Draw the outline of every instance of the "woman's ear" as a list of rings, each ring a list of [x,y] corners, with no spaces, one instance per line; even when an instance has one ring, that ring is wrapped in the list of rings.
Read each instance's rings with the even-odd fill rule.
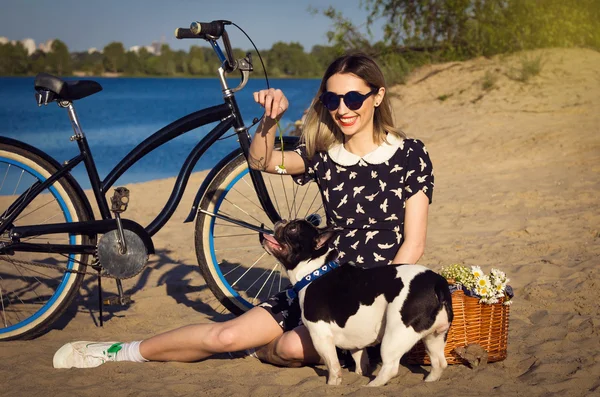
[[[319,249],[325,245],[326,245],[329,240],[334,237],[336,233],[334,228],[328,227],[323,229],[322,229],[316,239],[315,249]]]
[[[380,87],[376,95],[375,96],[374,106],[377,107],[381,104],[385,96],[386,89],[384,88],[386,87]]]

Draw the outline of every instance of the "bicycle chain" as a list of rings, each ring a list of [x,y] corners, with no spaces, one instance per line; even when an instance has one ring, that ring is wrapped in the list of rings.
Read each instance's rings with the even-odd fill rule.
[[[4,259],[8,262],[13,263],[19,265],[29,265],[46,268],[64,271],[66,273],[71,273],[87,275],[86,274],[94,275],[98,275],[98,272],[90,272],[77,270],[69,269],[60,265],[52,265],[25,261],[16,259],[12,259],[8,260]],[[125,278],[121,278],[113,276],[107,273],[101,274],[102,278],[103,277],[114,279],[125,279],[130,278],[135,276],[135,275]],[[88,265],[93,266],[95,265]],[[83,266],[89,266],[85,265]]]

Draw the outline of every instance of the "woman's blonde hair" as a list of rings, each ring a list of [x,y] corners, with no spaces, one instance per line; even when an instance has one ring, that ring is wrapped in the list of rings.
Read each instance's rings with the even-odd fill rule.
[[[328,110],[319,99],[322,93],[326,91],[326,83],[331,76],[338,73],[355,75],[363,80],[371,89],[386,88],[384,75],[375,61],[368,55],[361,53],[355,53],[342,56],[333,61],[327,69],[322,79],[319,89],[311,104],[302,127],[301,141],[306,144],[307,155],[310,159],[318,151],[325,151],[335,144],[344,142],[344,136],[337,126]],[[385,140],[386,132],[401,138],[406,138],[405,134],[400,130],[394,127],[393,115],[389,95],[384,95],[383,101],[374,110],[374,142],[378,143]]]

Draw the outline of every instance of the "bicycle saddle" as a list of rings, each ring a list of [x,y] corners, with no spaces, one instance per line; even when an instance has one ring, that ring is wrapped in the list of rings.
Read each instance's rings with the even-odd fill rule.
[[[34,85],[36,91],[44,90],[49,91],[55,94],[57,100],[74,101],[89,96],[102,90],[102,86],[97,82],[90,80],[66,81],[58,77],[45,73],[38,73],[35,79]]]

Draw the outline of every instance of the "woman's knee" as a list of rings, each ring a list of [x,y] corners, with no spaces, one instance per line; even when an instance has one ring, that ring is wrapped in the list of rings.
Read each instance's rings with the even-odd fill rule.
[[[281,335],[281,328],[268,312],[261,308],[256,308],[235,319],[222,323],[218,323],[214,324],[209,334],[209,343],[215,352],[229,352],[266,345]]]
[[[234,325],[232,326],[225,323],[215,327],[215,328],[211,334],[212,345],[217,352],[229,352],[234,351],[239,349],[237,347],[243,339],[243,332],[239,328]]]
[[[304,347],[301,339],[296,333],[292,332],[285,332],[276,342],[276,346],[275,350],[277,355],[282,359],[289,361],[302,361],[304,358]]]

